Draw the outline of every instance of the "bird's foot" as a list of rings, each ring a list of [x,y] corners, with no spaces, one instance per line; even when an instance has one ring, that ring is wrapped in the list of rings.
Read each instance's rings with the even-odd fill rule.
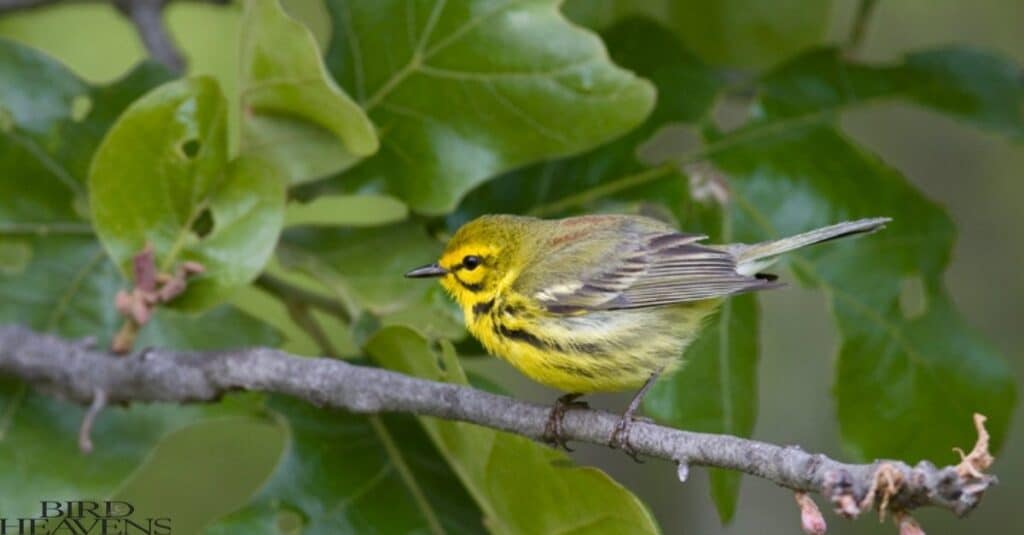
[[[638,463],[642,463],[638,455],[638,452],[631,442],[630,433],[634,421],[642,421],[646,423],[654,423],[648,418],[641,417],[635,415],[645,395],[657,380],[660,374],[660,371],[652,373],[632,399],[630,403],[615,427],[609,441],[609,447],[614,449],[620,448]]]
[[[644,463],[639,457],[639,453],[632,444],[630,440],[630,432],[634,422],[653,423],[653,420],[647,417],[634,415],[632,410],[627,410],[617,423],[609,441],[609,447],[616,449],[621,449],[637,463]]]
[[[562,423],[565,415],[569,410],[578,409],[585,409],[590,407],[586,402],[576,400],[583,394],[577,393],[571,393],[559,397],[556,401],[550,412],[542,439],[543,437],[544,442],[557,448],[563,448],[567,451],[573,451],[567,444],[567,442],[563,435]]]

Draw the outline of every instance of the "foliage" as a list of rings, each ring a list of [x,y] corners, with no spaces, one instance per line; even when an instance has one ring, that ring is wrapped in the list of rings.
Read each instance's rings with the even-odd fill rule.
[[[51,58],[14,42],[0,41],[0,319],[107,345],[122,321],[113,305],[116,291],[131,287],[131,257],[149,243],[161,270],[170,273],[183,261],[198,261],[207,269],[141,330],[139,344],[195,349],[258,344],[372,359],[375,364],[430,379],[466,382],[451,343],[465,337],[458,312],[436,286],[402,281],[403,270],[434,260],[446,235],[477,214],[500,212],[558,216],[597,211],[644,212],[723,241],[758,241],[858,217],[890,215],[895,221],[882,234],[793,254],[787,263],[801,283],[824,291],[840,335],[834,387],[841,437],[857,457],[944,458],[950,446],[971,444],[970,412],[986,413],[996,448],[1005,436],[1016,395],[1007,365],[961,318],[942,281],[955,237],[949,216],[894,169],[844,135],[838,121],[843,111],[886,99],[901,99],[1016,139],[1024,138],[1024,87],[1018,66],[991,54],[955,46],[917,52],[889,65],[864,64],[821,42],[824,6],[790,17],[751,8],[752,2],[570,2],[565,10],[601,35],[566,20],[554,0],[525,3],[474,0],[463,3],[325,0],[334,33],[322,56],[311,33],[271,0],[250,0],[241,16],[238,94],[225,95],[213,77],[174,78],[146,62],[109,85],[91,85]],[[360,416],[329,412],[279,397],[232,399],[207,407],[135,407],[110,410],[94,431],[98,452],[84,460],[73,448],[80,412],[7,379],[0,386],[0,461],[10,468],[0,480],[2,513],[25,513],[37,500],[112,495],[167,432],[219,415],[270,415],[288,439],[274,472],[248,505],[216,523],[214,531],[274,532],[284,519],[314,532],[402,531],[601,532],[623,527],[655,533],[655,522],[635,496],[596,469],[574,467],[563,454],[503,433],[428,418]],[[751,294],[728,302],[687,352],[687,367],[655,386],[644,407],[657,420],[688,429],[750,436],[757,418],[759,299]],[[740,475],[712,471],[712,495],[723,520],[735,512]],[[333,313],[313,313],[293,296],[260,284],[266,273],[338,305]],[[677,143],[664,163],[639,156],[669,126],[682,125],[693,139]],[[738,99],[747,113],[743,125],[725,130],[714,121],[716,105]],[[924,306],[905,311],[900,297],[908,280],[921,285]],[[784,60],[737,82],[722,64],[764,65]]]
[[[460,422],[449,422],[421,416],[420,421],[433,442],[483,510],[487,527],[498,533],[556,533],[600,529],[612,532],[657,533],[657,529],[645,508],[637,499],[603,473],[595,469],[568,466],[568,459],[561,452],[541,447],[527,439]],[[429,379],[469,384],[450,343],[446,344],[441,358],[431,350],[426,339],[406,327],[389,327],[378,332],[367,344],[367,351],[385,367]],[[614,510],[607,507],[608,503],[619,504]],[[586,489],[582,496],[579,489]]]

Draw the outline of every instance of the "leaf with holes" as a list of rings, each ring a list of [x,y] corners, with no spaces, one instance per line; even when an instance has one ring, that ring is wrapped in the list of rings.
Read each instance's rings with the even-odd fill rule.
[[[945,212],[909,185],[898,172],[853,145],[830,125],[810,125],[721,149],[712,161],[731,177],[736,239],[740,241],[756,241],[796,233],[839,221],[871,216],[892,215],[896,219],[877,235],[810,248],[788,256],[795,273],[806,283],[825,289],[838,324],[841,341],[835,389],[842,435],[846,444],[862,458],[892,457],[909,461],[949,459],[949,447],[973,443],[972,413],[986,414],[995,450],[1003,441],[1016,394],[1012,376],[1004,360],[982,342],[954,311],[942,280],[953,244],[953,226]],[[925,293],[925,308],[912,316],[901,310],[900,297],[904,279],[921,279]]]
[[[598,531],[612,533],[657,533],[658,529],[648,511],[636,497],[598,469],[571,466],[564,454],[524,438],[465,423],[422,417],[419,422],[486,516],[488,528],[497,533],[558,533]],[[469,384],[450,344],[445,351],[443,371],[439,363],[439,355],[431,350],[426,339],[406,327],[390,327],[377,333],[367,345],[367,351],[385,367],[426,379]]]
[[[90,86],[57,61],[29,48],[0,39],[0,99],[0,105],[10,117],[10,123],[0,131],[0,249],[10,252],[0,257],[0,322],[15,322],[76,337],[86,336],[107,337],[116,329],[117,318],[113,306],[113,296],[121,282],[100,249],[88,220],[85,183],[88,163],[103,134],[127,104],[169,76],[164,70],[145,63],[109,86]]]
[[[207,528],[210,534],[251,533],[278,533],[287,526],[307,534],[359,533],[368,532],[397,533],[472,533],[485,531],[480,512],[427,438],[409,416],[365,416],[336,411],[328,412],[289,398],[274,396],[267,404],[289,436],[275,471],[249,505]]]
[[[326,62],[339,83],[358,100],[381,132],[381,150],[331,183],[330,187],[383,190],[404,199],[415,211],[432,214],[448,213],[469,189],[508,169],[548,158],[578,153],[626,132],[644,118],[655,101],[652,85],[610,63],[597,36],[564,20],[554,0],[527,3],[478,0],[466,2],[356,2],[333,0],[326,2],[334,20],[334,31]]]
[[[86,165],[104,133],[125,106],[166,77],[161,71],[144,65],[110,86],[87,86],[59,64],[37,52],[0,41],[0,68],[6,83],[0,85],[0,103],[10,114],[11,122],[0,134],[0,324],[16,323],[69,338],[96,337],[98,345],[106,345],[121,321],[113,306],[115,292],[128,285],[104,253],[87,220],[84,200]],[[109,496],[127,480],[164,436],[196,421],[228,413],[248,412],[247,408],[216,405],[201,407],[140,406],[108,408],[96,422],[92,435],[95,450],[87,457],[77,450],[77,434],[85,410],[34,392],[21,382],[0,380],[0,463],[7,468],[0,475],[0,500],[6,517],[37,517],[40,500]],[[224,305],[198,317],[161,309],[142,331],[139,344],[200,350],[245,345],[275,345],[280,341],[274,331],[252,317]]]
[[[239,414],[215,405],[207,407],[135,406],[128,408],[107,408],[91,433],[96,449],[87,459],[77,448],[77,433],[84,411],[65,402],[33,392],[25,384],[7,380],[0,383],[0,462],[9,468],[0,475],[0,502],[10,517],[37,516],[39,501],[51,499],[79,499],[83,496],[109,496],[129,478],[161,439],[170,433],[192,423],[228,412]],[[0,324],[17,323],[70,338],[95,337],[98,346],[106,346],[122,319],[113,308],[114,294],[126,284],[93,236],[50,236],[25,238],[33,252],[24,269],[12,273],[0,268]],[[280,342],[275,332],[263,323],[226,305],[197,316],[161,309],[143,329],[138,340],[140,346],[191,349],[213,349],[251,345],[275,346]],[[8,197],[0,200],[0,216],[7,214]],[[1,216],[0,225],[9,223]],[[9,176],[1,175],[0,184]]]
[[[268,261],[283,223],[285,181],[274,164],[250,155],[227,161],[226,102],[214,80],[200,77],[171,82],[153,91],[131,105],[112,128],[95,154],[89,178],[90,198],[94,224],[104,247],[124,274],[130,271],[132,256],[149,244],[153,245],[159,270],[167,273],[182,261],[200,262],[206,269],[172,305],[191,310],[206,308],[224,300],[232,290],[251,281]]]
[[[240,149],[242,154],[258,154],[272,161],[285,172],[291,183],[300,183],[332,174],[347,168],[377,151],[378,142],[373,125],[360,108],[338,87],[323,65],[315,39],[306,27],[287,16],[275,0],[254,0],[246,3],[242,20],[240,98],[242,108]]]

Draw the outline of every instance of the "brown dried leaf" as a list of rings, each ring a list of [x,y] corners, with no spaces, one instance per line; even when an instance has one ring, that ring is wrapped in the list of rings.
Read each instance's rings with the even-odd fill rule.
[[[896,515],[896,518],[899,528],[900,535],[925,535],[924,530],[916,520],[908,514],[901,513]]]
[[[962,449],[958,448],[953,448],[961,457],[961,461],[957,468],[958,474],[963,478],[972,478],[979,479],[984,477],[984,471],[988,469],[994,462],[994,458],[989,451],[989,444],[990,436],[986,429],[984,424],[987,418],[983,414],[974,413],[974,422],[978,434],[978,438],[974,447],[971,452],[965,455]]]
[[[122,316],[129,316],[132,312],[134,300],[133,294],[125,290],[119,290],[115,296],[115,308]]]
[[[179,295],[185,290],[187,286],[185,269],[180,265],[174,275],[167,280],[161,287],[158,292],[158,300],[165,303],[170,301]]]
[[[809,535],[824,535],[827,529],[827,525],[820,510],[812,499],[806,493],[798,492],[794,496],[800,509],[801,517],[801,525],[803,532]]]
[[[145,292],[153,292],[156,288],[156,268],[154,251],[152,245],[148,243],[143,250],[136,254],[133,258],[133,271],[135,282],[135,286]]]

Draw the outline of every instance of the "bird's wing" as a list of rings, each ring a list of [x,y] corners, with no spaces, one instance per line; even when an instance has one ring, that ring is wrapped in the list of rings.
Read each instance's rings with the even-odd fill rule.
[[[598,310],[611,310],[650,307],[724,296],[740,292],[769,288],[778,285],[767,280],[741,275],[736,272],[736,261],[732,254],[726,251],[697,244],[704,236],[676,232],[666,225],[649,220],[618,219],[604,225],[589,225],[585,233],[574,240],[572,231],[556,233],[542,249],[549,253],[533,259],[529,267],[520,274],[513,286],[516,291],[530,296],[550,312],[569,314]]]

